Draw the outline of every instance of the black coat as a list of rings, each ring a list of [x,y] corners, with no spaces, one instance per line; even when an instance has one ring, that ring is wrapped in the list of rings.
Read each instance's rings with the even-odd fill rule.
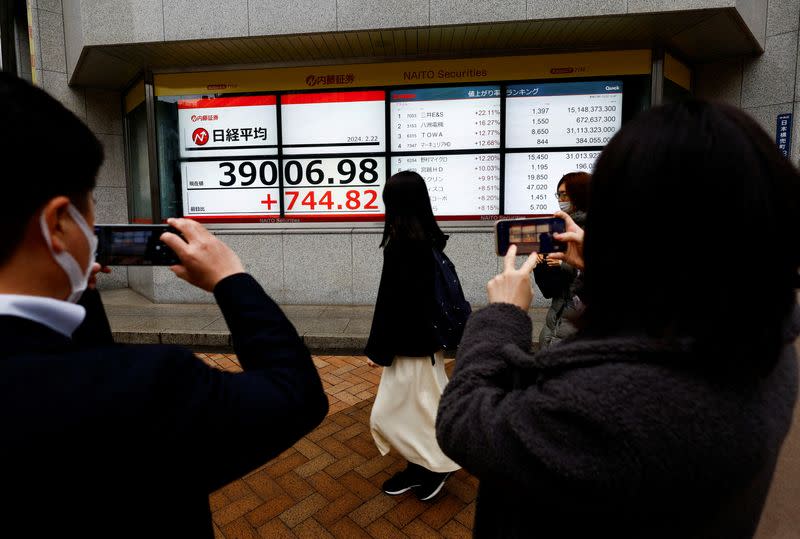
[[[792,343],[800,331],[800,314],[796,311],[785,332],[785,346],[775,366],[765,376],[724,374],[718,370],[700,369],[690,342],[668,343],[647,338],[575,339],[530,356],[531,320],[523,310],[507,304],[494,304],[471,316],[457,358],[455,371],[442,397],[437,420],[437,439],[444,452],[480,479],[474,532],[476,537],[504,537],[723,538],[730,539],[750,537],[755,533],[780,447],[788,431],[797,394],[797,359]]]
[[[0,471],[4,495],[0,510],[4,537],[185,537],[189,538],[214,537],[207,495],[279,454],[321,422],[327,411],[327,400],[308,351],[286,317],[251,276],[240,273],[219,283],[214,292],[230,330],[244,373],[227,373],[207,366],[188,349],[172,346],[122,346],[71,340],[36,322],[9,316],[0,317]]]
[[[428,357],[439,349],[433,326],[433,313],[435,264],[430,241],[391,240],[384,249],[384,260],[371,329],[365,353],[373,362],[385,366],[391,365],[395,356]]]
[[[578,332],[571,320],[579,313],[574,299],[580,284],[578,269],[565,262],[558,266],[548,266],[546,262],[538,264],[532,272],[537,285],[545,298],[551,299],[551,304],[546,314],[545,323],[539,335],[539,344],[542,349],[546,348],[570,337]],[[585,227],[586,212],[578,211],[570,215],[578,226]]]

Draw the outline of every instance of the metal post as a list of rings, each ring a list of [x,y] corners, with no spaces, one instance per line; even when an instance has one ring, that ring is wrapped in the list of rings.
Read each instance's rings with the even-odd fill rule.
[[[153,224],[162,222],[161,209],[158,157],[155,101],[153,77],[152,73],[148,70],[145,74],[144,86],[145,90],[145,100],[147,119],[147,140],[149,167],[149,175],[152,215]]]
[[[653,107],[663,104],[664,86],[664,51],[661,47],[653,50],[652,55],[651,82],[651,87],[650,106]]]

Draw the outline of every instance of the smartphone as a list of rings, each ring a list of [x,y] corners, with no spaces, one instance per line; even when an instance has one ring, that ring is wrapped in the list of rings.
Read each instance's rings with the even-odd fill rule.
[[[556,217],[546,217],[542,218],[531,218],[499,220],[496,224],[496,251],[498,256],[504,256],[511,245],[517,245],[517,254],[525,255],[535,252],[539,253],[566,252],[566,244],[555,240],[552,233],[562,233],[566,231],[566,226],[563,219]]]
[[[165,232],[178,233],[175,229],[167,225],[134,225],[95,225],[95,233],[98,239],[98,245],[96,255],[96,261],[104,266],[120,265],[125,266],[168,266],[181,263],[174,251],[160,240],[160,236]]]

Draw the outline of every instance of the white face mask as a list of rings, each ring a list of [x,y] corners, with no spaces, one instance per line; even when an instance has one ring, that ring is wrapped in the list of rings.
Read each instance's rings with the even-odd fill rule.
[[[559,204],[560,210],[565,212],[569,212],[570,211],[572,207],[571,202],[567,201],[560,201]]]
[[[88,282],[95,259],[95,253],[98,241],[96,236],[90,228],[81,213],[70,203],[67,210],[86,238],[90,253],[90,259],[87,267],[84,271],[75,258],[67,251],[56,253],[53,248],[51,239],[43,212],[40,217],[40,227],[49,250],[56,262],[66,274],[70,282],[71,292],[66,300],[75,304],[88,286]]]

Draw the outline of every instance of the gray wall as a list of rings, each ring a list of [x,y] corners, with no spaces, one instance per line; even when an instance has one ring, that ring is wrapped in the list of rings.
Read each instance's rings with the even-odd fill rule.
[[[97,223],[124,223],[128,222],[121,103],[120,93],[99,90],[71,88],[68,84],[64,22],[61,0],[28,0],[31,11],[32,38],[36,54],[33,68],[36,80],[39,85],[62,103],[91,128],[103,145],[106,157],[97,179],[97,186],[95,190],[96,216]],[[126,268],[116,268],[112,275],[102,279],[103,287],[108,288],[124,287],[128,285]]]
[[[240,255],[247,271],[253,275],[276,301],[287,304],[374,304],[382,266],[382,253],[378,246],[381,240],[382,229],[338,231],[321,229],[314,231],[280,231],[244,233],[217,231],[218,236]],[[475,305],[486,304],[486,284],[501,268],[501,260],[494,254],[494,233],[481,227],[459,230],[446,230],[450,235],[446,252],[456,266],[467,299]],[[151,300],[164,303],[212,302],[212,296],[179,280],[166,268],[130,268],[130,286]],[[548,301],[536,293],[536,306],[548,305]]]
[[[752,34],[763,44],[767,0],[574,0],[567,2],[560,0],[350,0],[63,0],[68,19],[66,40],[68,45],[66,64],[71,75],[84,47],[118,44],[302,33],[312,33],[369,29],[414,27],[531,19],[547,19],[664,12],[704,9],[735,9]]]
[[[797,166],[800,162],[800,84],[798,80],[798,31],[800,27],[800,0],[769,0],[765,31],[765,53],[757,58],[739,58],[696,67],[696,95],[706,98],[723,101],[742,108],[757,120],[774,139],[776,128],[776,115],[783,113],[794,112],[794,130],[792,141],[791,160]]]

